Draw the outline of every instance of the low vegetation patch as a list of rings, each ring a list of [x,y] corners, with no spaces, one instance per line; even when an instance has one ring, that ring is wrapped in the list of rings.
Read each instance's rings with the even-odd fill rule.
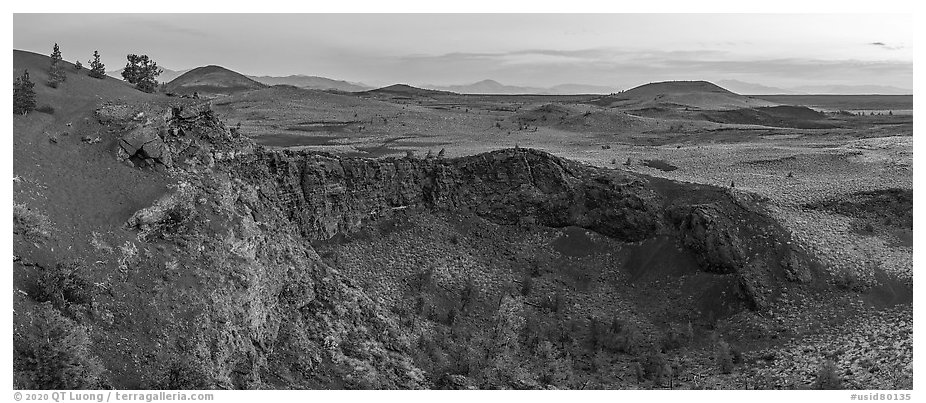
[[[36,306],[31,312],[25,313],[30,317],[20,322],[24,324],[14,332],[14,388],[19,389],[99,389],[103,368],[102,364],[91,352],[91,342],[84,327],[63,315],[48,302]]]
[[[643,165],[666,172],[673,171],[678,169],[678,167],[670,164],[664,160],[656,159],[650,160],[643,160]]]
[[[835,361],[829,358],[827,358],[822,362],[813,385],[815,389],[832,390],[842,389],[842,378],[838,375]]]
[[[52,106],[48,105],[43,105],[35,109],[38,113],[39,112],[51,115],[55,113],[55,109]]]
[[[63,263],[59,263],[53,267],[45,269],[39,276],[35,299],[41,302],[48,302],[60,309],[65,309],[75,305],[91,305],[93,296],[93,285],[79,261],[69,261]]]
[[[14,203],[13,210],[13,224],[14,226],[13,233],[18,234],[27,240],[33,242],[39,242],[51,239],[52,225],[48,217],[41,213],[31,209],[20,203]]]
[[[861,231],[872,231],[879,226],[902,229],[913,229],[913,189],[902,189],[894,188],[874,191],[859,192],[845,197],[805,204],[804,208],[827,211],[854,218],[858,220],[858,226]]]

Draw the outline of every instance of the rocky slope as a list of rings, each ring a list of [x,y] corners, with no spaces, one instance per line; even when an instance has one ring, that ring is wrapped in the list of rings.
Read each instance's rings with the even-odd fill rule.
[[[735,276],[741,300],[754,309],[767,309],[782,288],[820,280],[813,262],[765,212],[762,201],[750,195],[713,187],[674,182],[616,170],[594,168],[534,150],[512,149],[453,159],[354,159],[307,152],[265,150],[223,125],[206,105],[188,105],[165,110],[157,107],[108,104],[95,112],[100,123],[121,134],[114,151],[118,160],[139,168],[160,171],[177,181],[171,192],[133,215],[124,225],[138,236],[117,249],[94,240],[100,258],[95,280],[104,278],[86,310],[65,309],[76,322],[89,324],[95,351],[109,371],[102,386],[129,388],[404,388],[433,387],[412,359],[413,349],[407,335],[395,324],[401,319],[322,261],[309,243],[357,229],[408,207],[471,213],[499,224],[536,224],[553,227],[579,226],[627,243],[672,237],[696,256],[702,271]],[[88,303],[72,300],[67,307]]]

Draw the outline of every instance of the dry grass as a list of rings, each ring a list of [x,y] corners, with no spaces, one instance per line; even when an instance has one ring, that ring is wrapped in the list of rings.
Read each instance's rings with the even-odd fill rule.
[[[14,203],[13,210],[13,216],[14,234],[19,234],[25,239],[32,242],[41,242],[51,239],[53,228],[51,221],[42,213],[31,209],[20,203]]]

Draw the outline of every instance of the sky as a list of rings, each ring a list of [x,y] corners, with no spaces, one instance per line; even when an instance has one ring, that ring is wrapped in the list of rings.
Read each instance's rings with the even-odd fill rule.
[[[734,80],[781,88],[815,85],[877,85],[911,89],[913,84],[913,16],[908,14],[73,14],[13,14],[13,48],[49,54],[54,43],[59,43],[64,59],[87,61],[95,50],[99,50],[109,71],[123,67],[127,53],[147,54],[162,67],[177,70],[215,64],[249,75],[314,75],[380,86],[396,83],[442,85],[466,84],[490,78],[508,85],[543,87],[571,83],[627,88],[650,82],[669,80]]]

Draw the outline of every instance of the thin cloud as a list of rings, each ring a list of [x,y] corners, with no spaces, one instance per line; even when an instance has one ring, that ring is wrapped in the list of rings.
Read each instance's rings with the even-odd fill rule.
[[[890,50],[898,50],[903,49],[906,47],[902,45],[889,45],[883,42],[872,42],[868,44],[870,45],[878,47],[879,47],[883,49]]]
[[[519,85],[538,85],[544,82],[567,82],[575,77],[592,78],[597,84],[606,85],[632,84],[667,79],[725,79],[733,77],[759,77],[771,84],[800,82],[813,83],[847,80],[854,82],[877,82],[885,77],[893,77],[892,86],[907,87],[912,80],[912,63],[901,61],[826,60],[807,58],[746,58],[733,52],[708,49],[675,51],[632,50],[609,48],[571,50],[543,49],[530,49],[505,52],[460,52],[435,55],[416,55],[397,58],[396,63],[404,71],[424,75],[429,82],[453,83],[433,72],[456,73],[457,82],[472,81],[489,78],[509,83],[516,79]]]
[[[151,29],[167,33],[175,33],[187,36],[202,38],[211,36],[206,31],[188,26],[185,26],[181,23],[142,17],[135,22],[146,26]]]

